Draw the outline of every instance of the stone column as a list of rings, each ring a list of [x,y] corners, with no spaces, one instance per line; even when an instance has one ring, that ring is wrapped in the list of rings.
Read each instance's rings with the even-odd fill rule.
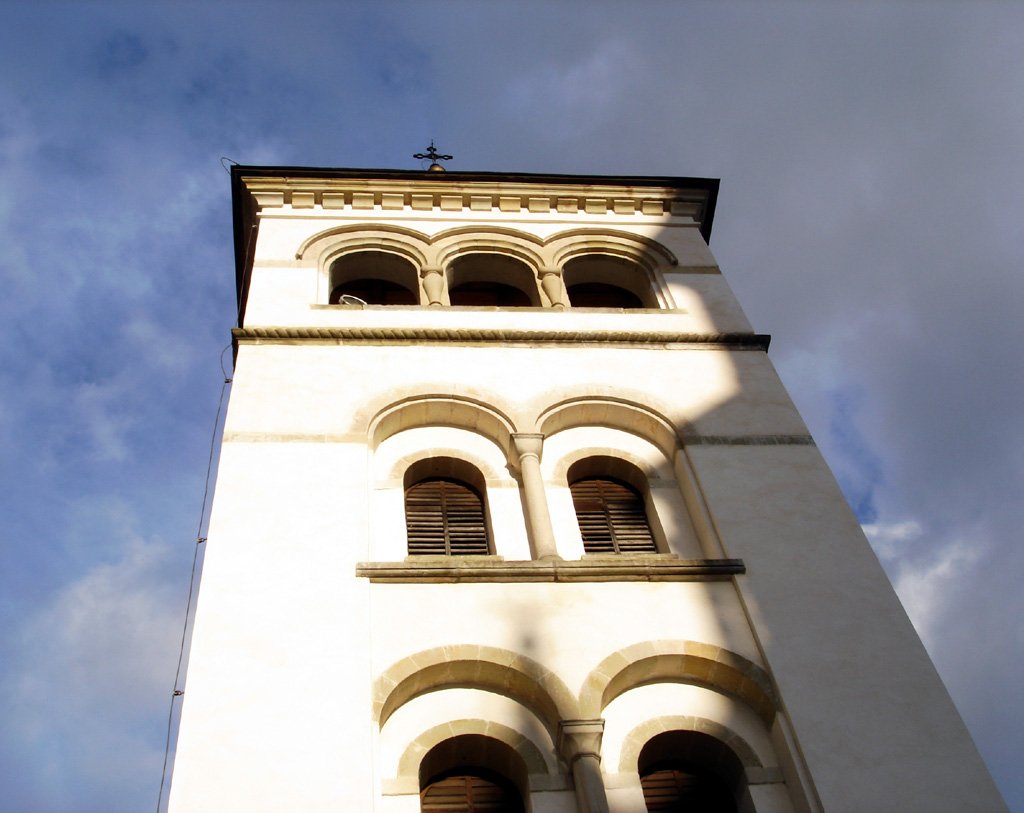
[[[420,270],[420,275],[423,282],[423,286],[428,302],[427,304],[431,306],[439,306],[444,304],[443,298],[445,287],[445,282],[443,269],[439,267],[425,267]]]
[[[570,765],[573,775],[578,811],[582,813],[610,813],[600,767],[601,758],[600,753],[604,722],[601,718],[588,720],[562,720],[559,725],[559,751]]]
[[[557,549],[551,524],[545,490],[540,467],[543,435],[531,433],[518,433],[512,435],[513,445],[518,458],[517,462],[522,479],[525,505],[525,513],[530,538],[534,548],[534,554],[537,559],[558,559]]]
[[[561,274],[561,270],[557,268],[541,268],[538,272],[542,288],[550,301],[552,308],[559,310],[564,310],[567,304],[567,300]]]

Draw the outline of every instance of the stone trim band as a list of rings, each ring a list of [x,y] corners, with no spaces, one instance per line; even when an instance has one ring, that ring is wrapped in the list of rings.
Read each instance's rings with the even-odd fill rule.
[[[459,328],[455,329],[411,327],[406,328],[386,327],[251,327],[231,329],[235,342],[262,341],[296,341],[347,342],[360,341],[433,342],[580,343],[664,344],[689,344],[705,349],[768,350],[771,336],[764,334],[739,334],[735,333],[701,334],[664,331],[528,330],[501,328]]]
[[[356,565],[356,576],[378,583],[453,583],[510,582],[691,581],[721,581],[746,572],[744,563],[738,559],[715,559],[685,560],[663,555],[653,555],[644,557],[609,557],[605,559],[506,561],[473,557],[446,557],[434,560],[420,559],[401,562],[361,562]]]

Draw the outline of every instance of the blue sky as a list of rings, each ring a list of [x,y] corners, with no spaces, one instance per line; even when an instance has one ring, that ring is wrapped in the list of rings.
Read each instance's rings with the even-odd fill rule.
[[[218,359],[234,320],[229,191],[221,155],[248,164],[415,168],[412,156],[434,137],[459,170],[710,176],[723,179],[712,248],[758,331],[773,333],[772,357],[853,504],[1013,811],[1024,811],[1024,781],[1017,769],[1024,742],[1022,551],[1022,343],[1024,175],[1024,5],[1000,2],[850,2],[826,3],[458,3],[5,3],[0,10],[0,472],[4,522],[0,539],[0,690],[8,705],[0,737],[0,785],[10,811],[132,811],[155,807],[166,714],[221,372]]]

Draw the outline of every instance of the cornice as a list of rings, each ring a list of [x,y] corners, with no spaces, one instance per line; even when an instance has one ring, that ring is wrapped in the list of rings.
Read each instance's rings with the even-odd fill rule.
[[[657,217],[668,215],[686,218],[698,224],[704,219],[708,198],[706,190],[690,190],[665,187],[628,187],[608,185],[565,184],[561,185],[483,182],[457,182],[430,179],[396,180],[373,178],[334,178],[242,177],[242,182],[262,210],[273,209],[309,210],[318,207],[325,210],[480,212],[529,213],[643,215]]]
[[[731,333],[698,334],[669,331],[582,330],[539,330],[499,328],[361,327],[266,327],[233,328],[232,335],[236,343],[268,343],[314,342],[329,343],[385,342],[394,343],[475,343],[636,344],[647,345],[682,344],[704,349],[752,350],[767,351],[771,337],[765,334]]]

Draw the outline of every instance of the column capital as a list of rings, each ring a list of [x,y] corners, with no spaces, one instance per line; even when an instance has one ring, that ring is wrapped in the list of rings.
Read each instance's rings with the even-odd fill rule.
[[[428,305],[437,307],[444,304],[445,277],[443,269],[438,266],[427,266],[421,268],[419,273],[421,278]]]
[[[559,722],[558,750],[570,765],[580,758],[587,756],[601,760],[601,746],[604,724],[604,719],[591,719],[563,720]]]
[[[541,286],[548,298],[554,310],[564,310],[567,302],[565,288],[563,282],[561,269],[556,267],[541,267],[537,271]]]
[[[540,433],[515,433],[511,435],[513,443],[513,447],[519,461],[524,457],[532,456],[536,457],[539,463],[542,452],[544,435]]]

